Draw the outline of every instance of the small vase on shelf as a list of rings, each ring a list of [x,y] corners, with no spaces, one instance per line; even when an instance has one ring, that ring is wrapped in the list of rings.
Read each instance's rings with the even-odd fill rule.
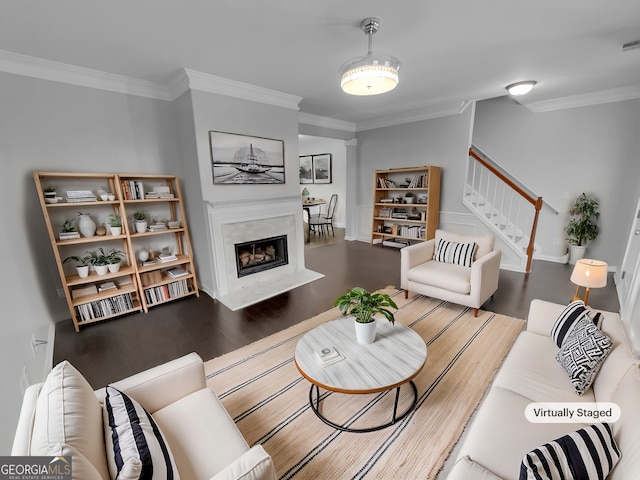
[[[91,218],[89,214],[81,214],[78,223],[78,228],[83,237],[93,237],[96,232],[96,224]]]

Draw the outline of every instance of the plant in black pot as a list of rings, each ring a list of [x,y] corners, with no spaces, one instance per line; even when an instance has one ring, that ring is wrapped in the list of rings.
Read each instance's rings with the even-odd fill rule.
[[[568,237],[570,252],[569,262],[574,263],[581,258],[583,258],[587,247],[587,242],[596,239],[599,233],[599,227],[597,223],[599,216],[599,203],[595,198],[589,195],[582,193],[575,201],[573,205],[569,210],[570,218],[565,230]]]
[[[356,336],[359,343],[372,343],[375,338],[375,330],[376,320],[375,315],[383,315],[392,325],[395,321],[394,313],[390,309],[397,309],[398,307],[388,294],[381,293],[377,292],[371,293],[361,287],[354,287],[335,300],[334,306],[339,308],[340,312],[346,316],[353,316],[355,320]]]

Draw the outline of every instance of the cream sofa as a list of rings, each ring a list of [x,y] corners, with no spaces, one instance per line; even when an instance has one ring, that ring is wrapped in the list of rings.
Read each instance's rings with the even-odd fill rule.
[[[532,402],[613,402],[621,408],[621,419],[612,424],[613,434],[621,453],[621,459],[608,478],[612,480],[626,480],[640,477],[640,382],[637,363],[632,357],[619,316],[611,312],[603,312],[602,331],[612,339],[614,345],[590,388],[581,396],[577,395],[565,370],[555,358],[559,349],[549,335],[553,325],[565,306],[538,300],[531,301],[526,330],[520,334],[494,380],[470,427],[465,432],[456,462],[448,476],[448,480],[491,479],[518,479],[522,458],[533,449],[594,422],[580,423],[530,423],[525,417],[525,407]]]
[[[478,313],[478,309],[497,291],[500,268],[501,250],[494,250],[495,236],[475,236],[463,235],[436,229],[435,238],[424,242],[420,242],[401,249],[401,287],[405,292],[406,299],[409,291],[473,308],[475,317]],[[439,238],[449,242],[466,243],[476,243],[477,247],[470,267],[434,260],[434,254]]]
[[[275,472],[271,458],[261,445],[249,447],[213,390],[205,385],[203,360],[195,352],[116,382],[111,385],[142,405],[150,414],[164,435],[180,478],[184,480],[213,479],[236,479],[275,480]],[[85,480],[110,478],[103,422],[104,388],[94,392],[86,381],[75,368],[65,361],[55,366],[44,383],[29,387],[26,392],[12,450],[13,456],[48,455],[73,455],[73,479]]]

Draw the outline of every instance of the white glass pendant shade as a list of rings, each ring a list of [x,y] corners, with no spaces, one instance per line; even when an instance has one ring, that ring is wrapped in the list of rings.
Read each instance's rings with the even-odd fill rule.
[[[368,54],[348,60],[339,69],[341,80],[340,84],[343,91],[352,95],[374,95],[384,93],[394,89],[397,85],[399,80],[398,72],[401,65],[399,60],[393,56],[382,54],[376,54],[372,52],[372,37],[380,26],[380,19],[371,16],[362,21],[361,28],[368,37]]]
[[[399,79],[398,71],[401,65],[399,60],[395,57],[381,54],[369,54],[345,62],[340,69],[341,81],[341,88],[347,93],[353,95],[374,95],[384,93],[393,89],[397,86]]]

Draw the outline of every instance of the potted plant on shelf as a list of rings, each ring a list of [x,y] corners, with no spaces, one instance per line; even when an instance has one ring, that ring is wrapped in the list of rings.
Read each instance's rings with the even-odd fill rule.
[[[116,249],[111,249],[106,253],[107,264],[109,272],[114,273],[119,271],[120,267],[121,261],[124,257],[124,252]]]
[[[397,309],[398,307],[388,294],[378,293],[371,293],[361,287],[354,287],[335,300],[334,306],[338,307],[341,313],[346,316],[350,316],[354,317],[357,342],[364,344],[368,344],[374,342],[376,332],[375,328],[376,322],[374,315],[379,314],[383,315],[392,325],[395,321],[394,313],[389,308]]]
[[[74,256],[69,256],[63,260],[63,264],[73,261],[77,262],[76,267],[77,274],[81,278],[86,278],[89,273],[89,268],[91,264],[92,266],[93,257],[88,251],[82,257]]]
[[[146,232],[148,224],[147,216],[146,216],[145,212],[141,211],[135,211],[133,216],[135,223],[136,233],[142,233]]]
[[[122,231],[122,219],[121,215],[116,212],[112,212],[107,218],[107,223],[110,229],[111,235],[117,236],[121,235]]]
[[[108,271],[108,264],[109,264],[108,260],[107,255],[101,247],[95,252],[88,252],[91,256],[91,264],[95,270],[98,275],[105,275]]]
[[[43,189],[43,190],[45,201],[45,202],[50,203],[57,203],[58,199],[57,194],[56,187],[52,186],[48,186]]]
[[[568,224],[565,228],[568,238],[570,253],[569,262],[573,264],[578,260],[584,257],[588,241],[596,239],[599,233],[599,229],[597,222],[599,215],[599,204],[597,200],[589,195],[582,193],[575,201],[569,212],[571,217]]]

